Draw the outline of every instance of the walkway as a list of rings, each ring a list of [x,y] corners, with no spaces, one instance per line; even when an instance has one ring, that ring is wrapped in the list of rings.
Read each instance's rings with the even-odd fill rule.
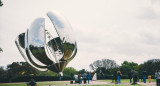
[[[68,84],[70,85],[106,85],[107,83],[107,82],[95,81],[90,81],[90,83],[88,84],[89,83],[83,84],[85,83],[80,84],[76,83],[77,84]]]
[[[139,82],[138,83],[138,84],[148,86],[156,86],[156,82],[147,83]]]

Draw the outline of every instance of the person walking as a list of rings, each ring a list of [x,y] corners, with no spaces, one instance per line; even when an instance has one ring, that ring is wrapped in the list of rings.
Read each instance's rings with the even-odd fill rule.
[[[89,85],[89,81],[91,77],[90,73],[88,71],[87,76],[88,83]]]
[[[137,84],[138,74],[138,72],[134,70],[133,71],[133,84]]]

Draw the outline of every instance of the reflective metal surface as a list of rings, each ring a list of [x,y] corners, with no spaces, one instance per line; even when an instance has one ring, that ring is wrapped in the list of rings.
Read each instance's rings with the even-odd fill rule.
[[[75,56],[77,52],[77,47],[76,42],[73,35],[71,26],[68,22],[60,13],[56,12],[48,12],[47,15],[50,19],[59,37],[53,37],[52,34],[50,34],[48,30],[45,29],[45,19],[43,18],[39,18],[35,19],[30,27],[26,32],[21,34],[17,37],[15,42],[20,52],[23,57],[29,64],[38,69],[42,71],[51,70],[57,73],[63,74],[61,73],[63,71],[66,66]],[[46,39],[50,41],[46,42]]]

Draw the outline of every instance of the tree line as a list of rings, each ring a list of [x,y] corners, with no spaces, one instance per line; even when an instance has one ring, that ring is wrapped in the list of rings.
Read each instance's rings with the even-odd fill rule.
[[[5,68],[1,66],[0,69],[0,82],[23,82],[21,81],[25,82],[31,80],[29,79],[34,77],[37,81],[47,81],[45,80],[52,81],[50,80],[54,81],[52,80],[56,81],[59,80],[56,73],[48,70],[49,71],[40,71],[36,69],[31,66],[26,62],[14,62],[11,64],[7,65],[7,67]],[[71,78],[70,74],[72,73],[73,74],[77,74],[78,72],[77,70],[72,67],[68,67],[66,68],[65,68],[63,72],[64,76],[63,78],[64,80],[71,79]]]
[[[118,65],[114,60],[106,59],[101,59],[103,60],[99,60],[95,61],[89,65],[92,70],[94,70],[94,73],[97,73],[99,79],[100,72],[102,72],[104,75],[104,79],[111,79],[113,75],[114,71],[119,70],[120,70],[122,74],[122,78],[128,78],[128,74],[132,71],[137,71],[140,76],[143,71],[151,72],[153,77],[154,77],[154,72],[155,74],[156,70],[160,70],[160,59],[152,59],[145,62],[139,65],[137,63],[133,62],[124,61],[121,65]],[[7,65],[7,67],[5,68],[1,66],[0,67],[0,82],[21,82],[21,81],[25,82],[29,80],[30,78],[34,76],[37,81],[47,81],[45,80],[51,81],[49,80],[54,81],[59,80],[56,73],[53,72],[48,70],[49,71],[40,71],[36,69],[31,66],[26,62],[14,62],[11,64]],[[84,69],[82,69],[78,71],[74,68],[72,67],[68,67],[64,69],[63,74],[62,80],[68,80],[72,79],[71,74],[73,75],[78,74],[83,74],[83,73],[88,71]]]
[[[137,63],[133,62],[124,61],[121,65],[118,65],[114,60],[106,59],[101,59],[103,60],[98,60],[93,62],[93,63],[90,64],[90,68],[96,72],[100,75],[99,72],[100,74],[100,70],[107,78],[107,76],[111,76],[108,78],[112,78],[112,76],[114,72],[115,71],[120,70],[122,74],[122,78],[128,78],[128,74],[132,71],[136,71],[138,74],[140,78],[142,74],[142,72],[144,72],[145,71],[149,73],[152,73],[152,77],[154,78],[154,75],[157,70],[160,70],[160,59],[152,59],[145,62],[139,65]]]

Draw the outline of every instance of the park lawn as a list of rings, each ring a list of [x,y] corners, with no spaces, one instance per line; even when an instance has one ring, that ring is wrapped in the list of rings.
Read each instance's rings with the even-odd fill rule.
[[[28,86],[24,83],[22,84],[0,84],[0,86]],[[118,86],[116,85],[76,85],[79,86]],[[58,84],[60,85],[56,84],[52,85],[54,84],[52,84],[50,85],[57,86],[75,86],[73,85],[63,85],[65,84],[62,85]],[[141,85],[117,85],[120,86],[143,86]],[[38,86],[43,86],[44,85],[47,86],[47,84],[43,83],[43,85],[42,84],[38,84]],[[48,84],[48,86],[49,86],[49,85]]]
[[[60,81],[62,82],[58,81],[54,81],[56,82],[50,81],[46,81],[48,82],[37,82],[38,86],[49,85],[47,86],[52,85],[57,85],[62,86],[60,85],[65,86],[67,84],[71,84],[70,83],[69,81]],[[69,85],[67,85],[67,86],[68,86]]]
[[[26,83],[5,83],[1,84],[0,82],[0,86],[27,86]]]
[[[103,80],[97,80],[99,81],[111,83],[113,81],[110,79],[107,79]],[[129,84],[130,80],[128,79],[121,79],[122,84],[123,83],[127,83],[128,82]],[[156,82],[156,79],[151,79],[151,82]],[[147,84],[149,82],[147,78],[146,80]],[[140,82],[141,82],[140,78],[139,81]],[[132,81],[133,81],[133,80],[132,79]]]
[[[55,86],[59,85],[57,86],[72,86],[74,85],[69,85],[70,82],[68,81],[64,81],[58,82],[60,81],[53,81],[55,82],[51,81],[45,81],[47,82],[43,81],[45,82],[37,82],[38,86],[44,86],[42,85],[48,86],[46,85],[50,86],[49,85]],[[117,85],[113,84],[115,83],[110,83],[113,81],[109,79],[105,79],[107,80],[97,80],[102,82],[106,82],[109,84],[107,85],[76,85],[79,86],[117,86]],[[22,83],[0,83],[0,86],[27,86],[26,83],[26,82]],[[143,86],[138,84],[134,85],[126,84],[120,84],[122,85],[118,85],[119,86]],[[129,83],[130,82],[129,79],[121,79],[121,82],[124,83]],[[152,78],[152,82],[155,82],[157,80],[153,79]],[[147,81],[148,83],[148,80]]]
[[[42,85],[48,86],[46,85],[50,86],[48,85],[59,86],[74,86],[72,85],[66,85],[69,84],[69,81],[55,82],[50,82],[52,81],[48,82],[37,82],[38,86],[44,86]],[[26,83],[3,83],[5,84],[0,84],[0,86],[27,86]],[[76,85],[79,86],[118,86],[114,84],[110,84],[108,85]],[[120,86],[134,86],[132,85],[117,85]],[[136,86],[142,86],[140,85],[133,85]]]
[[[113,81],[110,79],[107,79],[103,80],[98,80],[98,81],[111,83]],[[130,80],[128,79],[121,79],[122,84],[123,83],[127,83],[128,82],[129,84]]]
[[[48,81],[46,82],[37,82],[38,86],[41,86],[46,85],[44,86],[49,85],[47,86],[52,85],[54,85],[52,86],[56,85],[63,86],[67,86],[65,85],[71,83],[68,81],[64,81],[60,82],[56,81],[58,82],[54,81],[56,82]],[[27,86],[26,82],[22,83],[0,83],[0,86]]]

